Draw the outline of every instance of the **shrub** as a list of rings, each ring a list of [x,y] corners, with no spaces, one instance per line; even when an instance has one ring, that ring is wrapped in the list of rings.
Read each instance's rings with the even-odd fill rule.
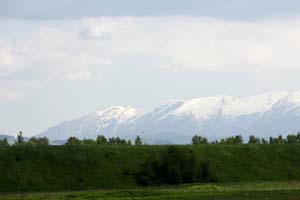
[[[176,184],[198,182],[206,182],[213,181],[212,175],[209,163],[208,161],[203,162],[199,162],[193,150],[189,148],[170,146],[164,154],[155,156],[150,156],[142,166],[142,170],[137,176],[137,180],[138,184],[143,185],[164,184],[166,183],[171,185]]]

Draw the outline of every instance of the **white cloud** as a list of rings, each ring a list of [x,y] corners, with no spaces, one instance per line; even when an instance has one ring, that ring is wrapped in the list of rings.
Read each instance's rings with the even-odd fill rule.
[[[81,33],[82,35],[87,37],[87,38],[108,39],[113,36],[117,36],[121,34],[128,33],[130,32],[134,24],[134,19],[130,18],[131,17],[113,18],[114,19],[110,18],[103,17],[101,18],[92,18],[84,19],[83,22],[83,29]]]
[[[141,62],[142,67],[154,67],[154,70],[176,71],[178,72],[190,70],[197,72],[209,71],[218,72],[246,73],[265,78],[298,72],[300,72],[300,42],[299,38],[300,32],[300,19],[293,19],[261,21],[237,21],[223,20],[195,17],[108,17],[104,18],[91,18],[80,20],[63,21],[46,23],[29,35],[22,36],[17,44],[12,41],[4,41],[0,36],[0,85],[2,76],[6,79],[12,79],[25,73],[29,80],[32,74],[38,74],[38,78],[32,77],[38,86],[40,81],[47,82],[59,80],[90,80],[101,74],[101,69],[111,66],[117,65],[130,68],[138,58]],[[9,92],[9,87],[2,91],[2,96],[15,96]],[[63,26],[66,22],[69,26]]]
[[[278,72],[279,73],[300,70],[300,58],[298,54],[300,47],[298,36],[300,32],[300,20],[264,21],[230,21],[204,18],[182,17],[158,17],[154,18],[131,18],[129,24],[127,21],[113,18],[102,20],[91,19],[84,22],[89,25],[88,30],[93,33],[89,36],[95,39],[97,34],[101,39],[104,34],[106,39],[103,43],[107,45],[106,52],[111,53],[108,55],[111,60],[118,61],[119,54],[128,55],[128,60],[138,54],[151,55],[155,64],[167,70],[176,71],[186,70],[207,71],[223,71],[258,73]],[[152,63],[144,63],[147,65]]]

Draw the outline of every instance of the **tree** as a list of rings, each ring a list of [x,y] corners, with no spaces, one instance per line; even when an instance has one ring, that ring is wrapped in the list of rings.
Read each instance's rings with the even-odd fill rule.
[[[243,139],[241,135],[236,135],[234,138],[234,144],[242,144],[243,143]]]
[[[221,143],[217,140],[215,140],[210,143],[212,144],[217,144]]]
[[[103,135],[98,135],[96,141],[97,144],[102,145],[109,143],[108,142],[105,136]]]
[[[279,135],[277,140],[277,144],[283,144],[284,142],[282,135]]]
[[[140,136],[137,136],[135,140],[135,146],[141,146],[143,144],[142,140]]]
[[[268,141],[266,139],[262,138],[261,140],[262,144],[268,144]]]
[[[4,140],[0,140],[0,146],[9,146],[9,144],[7,138],[2,139]]]
[[[282,135],[280,135],[276,138],[277,137],[272,138],[274,137],[270,137],[269,142],[271,144],[283,144],[289,142],[287,140],[282,137]]]
[[[74,137],[70,137],[67,141],[66,145],[76,145],[81,144],[80,140],[78,138]]]
[[[83,139],[82,143],[85,144],[96,144],[96,141],[92,139]]]
[[[124,139],[119,138],[121,137],[113,137],[108,139],[108,144],[113,145],[128,145],[128,142]]]
[[[142,164],[142,170],[137,176],[137,180],[139,184],[144,185],[159,184],[163,184],[167,183],[171,185],[176,184],[198,182],[207,182],[217,180],[212,178],[212,174],[210,165],[208,160],[202,161],[204,162],[199,162],[198,158],[194,152],[191,148],[171,146],[162,154],[153,154],[149,156],[145,163]]]
[[[17,135],[17,144],[24,144],[24,140],[22,131],[20,131]]]
[[[215,181],[215,177],[214,179],[211,172],[211,168],[210,163],[208,160],[205,160],[200,163],[200,178],[201,182],[211,182]]]
[[[287,137],[287,143],[290,144],[294,144],[298,143],[297,136],[295,135],[289,134]]]
[[[254,135],[250,135],[252,136],[249,136],[249,140],[248,143],[251,144],[260,144],[261,143],[260,139],[254,136]]]
[[[226,141],[223,137],[220,141],[220,144],[226,144]]]
[[[117,144],[117,138],[113,137],[108,139],[108,144],[113,145],[113,144]]]
[[[229,137],[225,139],[225,143],[228,144],[234,144],[234,139],[235,141],[234,137]]]
[[[49,139],[46,137],[39,138],[33,137],[31,137],[28,141],[27,143],[26,141],[26,145],[39,146],[48,146],[49,144]]]
[[[192,137],[192,143],[193,145],[202,144],[208,144],[208,141],[206,137],[203,137],[201,136],[196,135]]]
[[[221,139],[221,142],[219,143],[224,144],[241,144],[243,143],[243,139],[241,135],[237,135],[235,136],[229,137],[225,139]]]
[[[297,142],[300,143],[300,132],[298,132],[297,135]]]
[[[277,140],[275,138],[271,137],[269,139],[269,144],[276,144],[277,142]]]

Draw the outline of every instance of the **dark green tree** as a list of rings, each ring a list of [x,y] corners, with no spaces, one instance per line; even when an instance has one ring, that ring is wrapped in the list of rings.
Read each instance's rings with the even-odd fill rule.
[[[269,144],[276,144],[277,143],[277,139],[272,137],[270,137],[269,140]]]
[[[140,136],[137,136],[135,140],[135,144],[134,142],[135,146],[141,146],[143,144],[142,140]]]
[[[287,136],[287,143],[290,144],[294,144],[298,143],[297,136],[298,135],[294,135],[290,134]]]
[[[235,142],[235,138],[233,137],[229,137],[225,139],[225,143],[228,144],[234,144]]]
[[[22,131],[20,131],[17,135],[17,139],[16,143],[20,145],[20,144],[24,144],[24,140]]]
[[[234,144],[242,144],[243,143],[243,139],[241,135],[236,135],[234,138]]]
[[[261,140],[262,144],[268,144],[268,141],[266,139],[262,138]]]
[[[102,145],[109,143],[108,142],[105,136],[103,135],[98,135],[96,141],[97,144]]]
[[[4,140],[0,140],[0,146],[9,146],[9,144],[7,138],[2,139]]]
[[[81,142],[78,138],[74,137],[70,137],[67,141],[66,145],[77,145],[81,144]]]
[[[170,146],[164,154],[160,155],[151,155],[142,166],[142,170],[137,176],[138,183],[142,185],[161,184],[165,184],[165,183],[173,185],[174,184],[188,183],[197,182],[208,182],[213,180],[210,166],[208,161],[199,162],[193,150],[189,148],[183,147]]]
[[[208,144],[208,141],[206,137],[196,135],[192,137],[192,143],[193,145],[202,144]]]
[[[279,135],[277,140],[277,144],[283,144],[284,143],[284,139],[283,139],[282,135]]]
[[[300,132],[298,132],[296,138],[297,136],[297,143],[300,143]]]
[[[236,136],[229,137],[225,139],[222,139],[220,143],[223,144],[241,144],[243,143],[243,139],[241,135],[234,135]]]
[[[113,145],[126,145],[129,143],[124,139],[119,138],[121,137],[113,137],[108,139],[108,144]]]
[[[28,145],[37,146],[48,146],[49,144],[49,139],[47,137],[35,138],[37,137],[32,137],[28,140],[29,141],[25,143]]]
[[[261,142],[261,140],[253,135],[251,135],[250,137],[249,135],[249,139],[248,143],[251,144],[260,144]]]
[[[96,141],[92,139],[83,139],[82,143],[85,144],[91,145],[96,144]]]
[[[220,144],[226,144],[226,139],[222,138],[220,141]]]
[[[211,163],[207,160],[205,160],[200,163],[200,178],[201,182],[215,182],[215,178],[213,176],[211,170],[212,172],[210,164]]]
[[[215,140],[210,143],[211,144],[217,144],[221,143],[217,140]]]

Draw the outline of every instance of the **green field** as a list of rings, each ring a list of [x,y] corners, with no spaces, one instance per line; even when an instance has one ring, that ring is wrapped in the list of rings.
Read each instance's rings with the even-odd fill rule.
[[[88,145],[80,145],[76,146],[64,146],[28,147],[24,146],[0,147],[0,192],[49,192],[81,190],[106,189],[134,188],[138,187],[135,176],[140,170],[142,165],[149,156],[165,152],[168,146],[110,146]],[[208,160],[211,165],[212,172],[214,176],[219,184],[230,182],[276,181],[300,181],[300,145],[204,145],[190,146],[178,146],[178,148],[190,148],[195,152],[199,160]]]
[[[175,186],[170,186],[154,187],[127,189],[111,190],[96,190],[86,191],[68,192],[46,193],[33,193],[11,194],[4,194],[0,195],[0,200],[76,200],[95,200],[99,199],[109,200],[128,199],[167,200],[194,200],[198,199],[211,200],[298,200],[300,197],[300,182],[253,182],[249,183],[238,183],[216,184],[199,184]]]

